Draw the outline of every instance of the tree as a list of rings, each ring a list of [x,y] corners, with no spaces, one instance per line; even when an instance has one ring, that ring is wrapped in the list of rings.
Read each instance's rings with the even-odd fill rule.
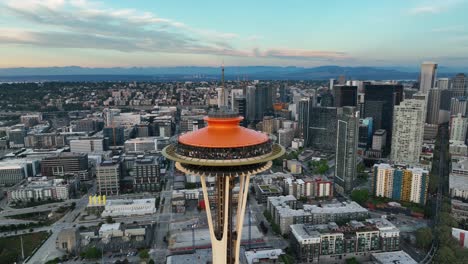
[[[454,219],[450,213],[442,211],[440,214],[440,225],[445,225],[451,227],[457,227],[458,225],[457,221]]]
[[[140,249],[139,256],[141,259],[148,259],[149,257],[149,253],[147,249],[142,249],[141,251]]]
[[[346,264],[359,264],[359,263],[356,259],[355,257],[351,257],[353,258],[346,259]]]
[[[351,194],[351,199],[356,202],[360,204],[364,204],[369,198],[369,195],[368,190],[362,189],[364,190],[353,190]]]
[[[80,254],[85,258],[88,259],[96,259],[101,257],[101,250],[95,247],[91,247],[89,248]]]
[[[111,224],[116,222],[112,219],[112,217],[111,216],[107,216],[106,221],[106,223]]]
[[[365,171],[365,167],[362,163],[358,163],[356,169],[357,169],[357,173],[363,173]],[[353,259],[352,257],[351,259]]]
[[[437,254],[436,256],[435,263],[456,263],[457,259],[452,249],[447,246],[444,246],[439,249]]]
[[[151,258],[148,262],[148,264],[155,264],[155,261],[152,259]]]
[[[416,235],[416,242],[419,248],[426,249],[431,245],[433,237],[431,228],[425,227],[417,230]]]

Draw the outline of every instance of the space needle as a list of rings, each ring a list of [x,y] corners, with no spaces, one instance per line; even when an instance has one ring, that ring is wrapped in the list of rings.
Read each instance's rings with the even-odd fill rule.
[[[268,170],[272,165],[272,160],[282,156],[285,151],[283,147],[272,142],[268,135],[240,126],[240,122],[244,119],[235,112],[230,111],[225,108],[211,112],[204,119],[208,125],[201,129],[181,135],[176,142],[164,148],[162,152],[165,157],[176,162],[175,165],[177,169],[187,174],[196,175],[200,177],[206,209],[212,249],[212,257],[213,263],[220,264],[224,263],[231,264],[239,264],[240,247],[250,179],[254,175]],[[215,204],[210,204],[206,182],[208,177],[215,177]],[[233,199],[233,189],[237,183],[240,188],[237,203]]]

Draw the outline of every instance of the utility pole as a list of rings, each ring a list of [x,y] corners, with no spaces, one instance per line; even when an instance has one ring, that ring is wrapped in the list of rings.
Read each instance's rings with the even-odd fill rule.
[[[196,223],[192,225],[192,246],[194,254],[196,252],[195,245],[195,231],[194,231],[195,229],[198,225],[198,218]]]
[[[24,249],[22,235],[20,236],[21,246],[22,260],[24,264],[25,257],[24,254]]]

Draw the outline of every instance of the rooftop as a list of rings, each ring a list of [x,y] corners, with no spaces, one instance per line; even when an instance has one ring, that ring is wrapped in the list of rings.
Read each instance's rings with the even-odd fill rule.
[[[267,259],[278,259],[280,255],[284,254],[283,250],[281,249],[271,249],[269,250],[264,250],[246,251],[245,254],[246,259],[248,264],[258,263],[260,261],[258,260]]]
[[[146,204],[150,203],[155,204],[155,198],[149,198],[145,199],[121,199],[107,200],[106,205],[131,205],[142,204]]]
[[[416,264],[419,262],[417,262],[409,255],[406,252],[402,251],[394,251],[392,252],[372,253],[372,258],[376,260],[378,264]]]
[[[120,229],[120,225],[122,224],[119,223],[115,223],[111,224],[102,224],[102,225],[99,230],[99,232],[105,232],[109,231],[118,230]]]
[[[191,146],[209,148],[235,148],[251,146],[266,143],[269,139],[268,135],[249,129],[240,126],[239,123],[243,118],[239,116],[228,116],[214,117],[210,115],[210,116],[204,118],[208,125],[208,126],[198,130],[184,134],[179,137],[179,143]]]

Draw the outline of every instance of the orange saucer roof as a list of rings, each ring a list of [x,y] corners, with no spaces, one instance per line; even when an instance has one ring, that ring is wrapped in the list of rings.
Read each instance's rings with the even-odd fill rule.
[[[205,117],[204,120],[208,122],[208,126],[198,130],[182,135],[178,138],[179,143],[191,146],[209,148],[234,148],[251,146],[266,143],[269,139],[266,134],[242,127],[238,124],[244,118],[239,116],[237,117],[225,117],[221,118],[209,117]]]

